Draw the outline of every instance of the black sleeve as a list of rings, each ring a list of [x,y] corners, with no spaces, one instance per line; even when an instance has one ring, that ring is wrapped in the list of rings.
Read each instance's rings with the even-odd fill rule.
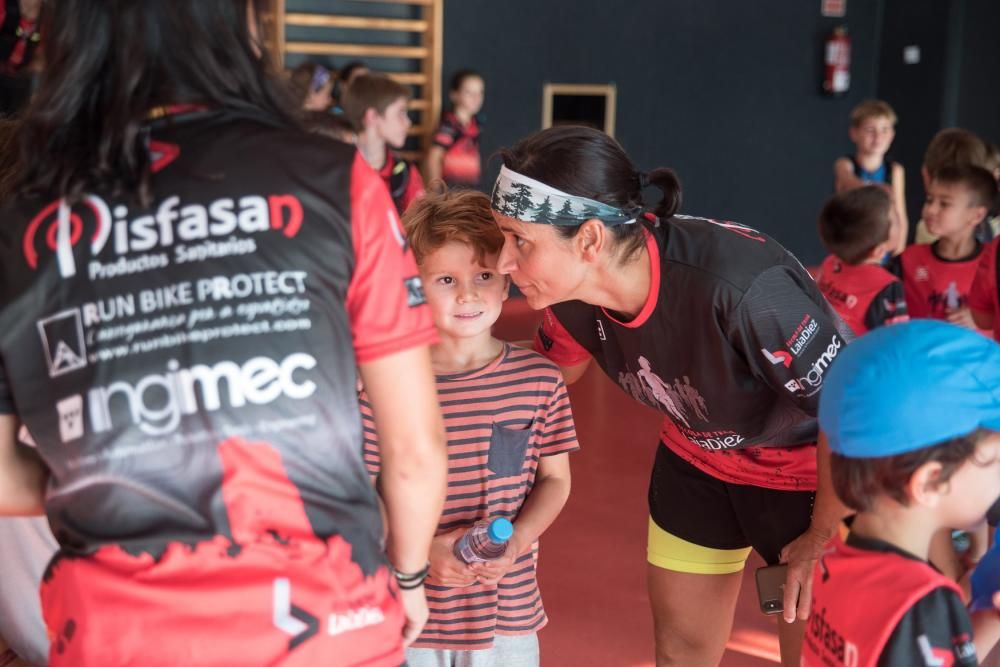
[[[0,360],[0,414],[16,414],[15,406],[6,371],[4,364]]]
[[[886,265],[885,268],[891,273],[901,280],[903,279],[903,274],[902,259],[901,255],[897,255],[890,260]]]
[[[957,667],[977,667],[979,663],[972,639],[972,626],[968,613],[958,596],[950,589],[938,588],[919,600],[902,618],[889,638],[877,663],[878,667],[911,667],[919,665],[953,664]]]
[[[987,512],[987,521],[990,526],[996,527],[1000,522],[1000,500],[999,498]]]
[[[730,338],[745,356],[751,372],[779,395],[788,396],[802,411],[816,417],[820,390],[826,371],[853,336],[847,326],[832,309],[804,271],[801,276],[793,267],[781,265],[768,270],[758,276],[739,304]]]
[[[865,315],[865,326],[870,330],[889,324],[905,321],[909,319],[902,283],[898,280],[889,284],[874,297]]]

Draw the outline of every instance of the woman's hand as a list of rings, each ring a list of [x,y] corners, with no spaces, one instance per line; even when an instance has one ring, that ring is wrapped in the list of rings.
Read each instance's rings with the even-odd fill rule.
[[[403,630],[403,636],[404,646],[408,646],[419,637],[429,617],[429,612],[424,587],[420,586],[414,589],[400,589],[400,596],[405,616],[405,622]]]
[[[806,620],[810,614],[813,577],[814,568],[829,539],[829,534],[811,528],[783,548],[780,554],[780,561],[789,565],[784,588],[783,617],[786,622],[792,623],[798,620]]]

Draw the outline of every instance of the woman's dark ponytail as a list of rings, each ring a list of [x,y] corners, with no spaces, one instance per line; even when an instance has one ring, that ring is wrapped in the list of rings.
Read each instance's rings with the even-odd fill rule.
[[[620,145],[605,133],[590,127],[565,125],[546,129],[523,139],[514,146],[499,152],[505,167],[567,193],[596,200],[619,208],[631,215],[649,211],[664,220],[677,212],[681,203],[681,185],[675,173],[667,168],[658,168],[646,174],[639,171]],[[642,251],[646,244],[643,224],[615,226],[611,228],[616,252],[624,263]],[[654,186],[663,193],[655,207],[648,207],[643,197],[645,186]],[[581,227],[559,226],[556,233],[565,238],[572,238]]]
[[[653,170],[646,175],[647,184],[661,190],[662,196],[658,204],[651,209],[656,216],[662,219],[668,218],[674,215],[679,211],[682,201],[682,188],[678,177],[672,169],[661,167]]]

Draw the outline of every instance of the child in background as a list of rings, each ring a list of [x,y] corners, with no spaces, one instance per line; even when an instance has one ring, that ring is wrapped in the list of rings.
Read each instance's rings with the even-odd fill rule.
[[[396,154],[393,149],[401,149],[406,142],[408,131],[412,124],[407,109],[411,94],[407,87],[384,76],[365,74],[354,78],[347,94],[342,101],[345,116],[357,132],[357,146],[367,162],[377,171],[386,184],[400,214],[404,212],[414,200],[424,192],[423,180],[415,166]]]
[[[907,306],[911,317],[940,319],[971,328],[976,328],[966,301],[976,272],[982,245],[975,239],[975,230],[985,217],[997,195],[996,184],[991,173],[979,167],[962,165],[944,167],[936,171],[929,185],[927,199],[923,208],[923,218],[928,230],[939,239],[930,245],[912,245],[893,262],[892,269],[903,281]]]
[[[876,327],[908,320],[903,286],[899,279],[883,267],[883,263],[890,250],[889,236],[895,213],[890,193],[882,186],[868,185],[835,195],[822,209],[819,219],[820,236],[830,255],[823,261],[816,282],[826,298],[858,336]]]
[[[341,99],[348,94],[351,86],[357,77],[370,74],[370,69],[364,61],[355,60],[344,64],[340,70],[337,82],[338,84],[338,94]]]
[[[452,77],[449,94],[453,109],[443,115],[441,124],[434,134],[433,143],[427,154],[425,169],[429,181],[443,179],[448,185],[474,188],[479,185],[481,170],[481,160],[479,150],[479,138],[481,131],[481,120],[478,115],[484,102],[484,81],[477,72],[470,70],[461,70]]]
[[[508,279],[496,271],[496,261],[504,240],[492,217],[489,198],[479,192],[456,190],[425,195],[405,214],[403,221],[441,340],[431,351],[448,439],[448,496],[430,556],[430,574],[426,586],[430,616],[422,634],[406,652],[409,667],[468,665],[527,667],[539,665],[537,633],[547,622],[535,578],[539,537],[557,517],[570,493],[569,453],[578,449],[567,391],[557,366],[536,353],[496,339],[490,333],[508,293]],[[508,517],[515,528],[506,553],[499,561],[469,565],[454,557],[454,543],[480,518]],[[366,462],[372,475],[379,473],[380,461],[371,409],[362,393]]]
[[[921,168],[921,175],[925,190],[928,193],[934,175],[942,168],[964,165],[971,165],[990,169],[987,146],[980,138],[970,131],[959,128],[948,128],[938,132],[928,145]],[[918,244],[930,244],[937,240],[937,236],[929,231],[924,220],[920,220],[916,227],[914,242]]]
[[[834,489],[842,502],[858,511],[846,540],[834,539],[816,564],[802,660],[803,667],[843,664],[860,667],[934,665],[976,666],[978,655],[988,655],[1000,634],[1000,618],[995,609],[978,612],[970,620],[957,585],[927,563],[932,535],[944,528],[969,526],[981,520],[1000,493],[1000,345],[966,329],[940,322],[916,321],[876,330],[847,347],[829,371],[820,397],[819,420],[832,452],[830,466]]]
[[[290,85],[293,93],[300,103],[302,110],[309,111],[324,112],[330,109],[333,103],[332,92],[334,84],[334,73],[322,65],[312,62],[304,62],[293,70],[290,75]]]
[[[1000,198],[999,196],[994,206],[989,212],[986,219],[978,231],[978,236],[979,240],[985,243],[993,239],[1000,237]],[[992,173],[998,185],[998,190],[1000,190],[1000,147],[990,142],[985,142],[986,152],[986,159],[984,167]]]
[[[887,185],[891,191],[896,212],[889,237],[889,248],[895,256],[901,253],[907,244],[908,220],[905,197],[905,169],[900,163],[888,159],[887,154],[895,135],[896,114],[890,105],[880,100],[867,100],[852,109],[849,136],[856,147],[855,155],[838,158],[834,164],[835,192],[839,193],[870,183]]]
[[[968,303],[974,322],[978,328],[986,330],[992,329],[997,340],[1000,341],[1000,292],[998,292],[998,283],[1000,283],[1000,238],[996,238],[990,244],[986,246],[981,254],[968,298]]]

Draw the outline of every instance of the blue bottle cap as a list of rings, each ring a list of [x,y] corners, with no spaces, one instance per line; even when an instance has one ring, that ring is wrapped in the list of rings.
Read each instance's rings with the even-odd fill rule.
[[[491,520],[488,530],[488,536],[491,541],[497,544],[501,544],[507,542],[513,534],[514,529],[512,523],[507,519],[502,517]]]

